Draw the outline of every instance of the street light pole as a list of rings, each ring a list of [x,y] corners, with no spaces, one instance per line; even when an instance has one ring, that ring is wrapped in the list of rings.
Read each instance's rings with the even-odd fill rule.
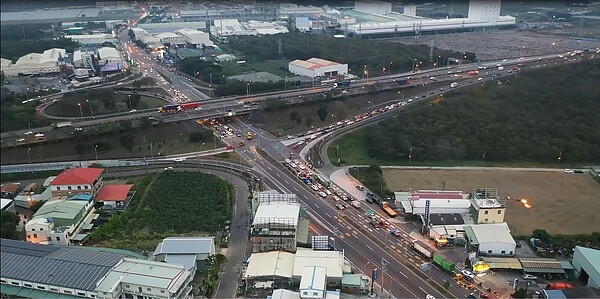
[[[30,155],[31,147],[30,149],[29,147],[27,152],[29,164],[33,163],[31,161]]]
[[[198,165],[200,165],[201,161],[201,156],[199,153],[198,158]],[[202,147],[206,144],[203,142],[200,146],[200,152],[202,152]],[[197,167],[199,168],[199,166]],[[199,169],[197,170],[199,171]]]
[[[129,109],[132,110],[133,108],[131,102],[131,94],[128,95],[129,105]]]
[[[337,123],[338,122],[337,117],[335,114],[331,114],[331,116],[335,118],[335,122]]]
[[[86,99],[86,101],[88,104],[90,110],[90,114],[93,115],[93,112],[91,104],[88,99],[87,101]]]
[[[413,164],[412,163],[412,153],[413,147],[410,147],[409,152],[409,165]]]
[[[392,73],[392,66],[393,62],[390,62],[389,71],[388,69],[388,74],[391,75]]]
[[[249,98],[249,87],[250,83],[248,81],[247,86],[247,98]]]
[[[150,147],[151,155],[151,159],[153,159],[153,146],[154,142],[151,142]]]
[[[81,120],[83,120],[84,116],[83,118],[82,106],[81,108],[81,103],[78,103],[79,108],[81,117]]]
[[[97,151],[98,145],[96,144],[94,148],[95,156],[97,162],[98,160],[98,155]]]

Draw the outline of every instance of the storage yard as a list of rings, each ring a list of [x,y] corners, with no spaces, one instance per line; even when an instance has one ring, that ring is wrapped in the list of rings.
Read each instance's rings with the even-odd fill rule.
[[[505,220],[509,225],[512,235],[528,235],[535,229],[544,229],[552,234],[581,234],[600,231],[600,217],[597,212],[600,208],[600,184],[587,174],[562,173],[562,170],[554,172],[540,172],[509,170],[415,170],[383,169],[384,178],[389,189],[393,191],[426,189],[447,190],[458,190],[469,191],[474,188],[481,187],[498,188],[500,196],[526,198],[532,208],[526,208],[523,203],[516,200],[508,200]]]

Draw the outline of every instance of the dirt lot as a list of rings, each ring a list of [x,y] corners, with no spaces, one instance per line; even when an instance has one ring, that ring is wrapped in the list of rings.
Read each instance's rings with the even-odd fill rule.
[[[540,228],[552,233],[570,234],[600,232],[600,217],[597,211],[600,210],[600,184],[586,174],[566,174],[562,172],[533,172],[502,170],[486,170],[476,171],[454,170],[406,170],[384,169],[384,175],[388,188],[393,191],[413,189],[442,189],[445,183],[445,190],[458,190],[469,191],[477,187],[498,188],[501,197],[514,196],[528,199],[533,208],[528,209],[516,201],[507,202],[506,222],[510,225],[512,235],[520,235],[529,234],[535,229]]]
[[[419,39],[409,38],[404,38],[392,41],[407,44],[422,44],[429,45],[433,39],[434,46],[445,50],[464,51],[475,52],[479,60],[490,60],[511,57],[516,57],[540,55],[552,53],[572,51],[576,49],[590,48],[599,46],[597,42],[570,40],[568,35],[563,35],[548,33],[543,33],[528,31],[515,30],[510,30],[460,33],[440,35],[423,35]]]

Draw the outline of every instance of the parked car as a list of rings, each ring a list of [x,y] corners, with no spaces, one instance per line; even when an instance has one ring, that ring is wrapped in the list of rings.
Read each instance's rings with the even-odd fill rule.
[[[227,145],[227,149],[229,150],[230,149],[234,149],[234,146],[232,145]]]
[[[470,281],[474,281],[474,276],[470,271],[466,270],[462,270],[461,273],[466,280]]]
[[[327,194],[326,193],[321,191],[322,192],[317,193],[323,198],[326,198],[327,196]]]
[[[523,275],[523,279],[528,280],[537,280],[537,277],[533,275],[525,273]]]

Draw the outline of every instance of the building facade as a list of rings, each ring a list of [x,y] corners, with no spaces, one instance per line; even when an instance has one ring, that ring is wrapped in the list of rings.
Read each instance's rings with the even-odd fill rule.
[[[49,184],[52,192],[52,196],[66,196],[74,194],[88,194],[95,196],[103,184],[102,175],[104,168],[72,168],[64,171],[60,174]]]

